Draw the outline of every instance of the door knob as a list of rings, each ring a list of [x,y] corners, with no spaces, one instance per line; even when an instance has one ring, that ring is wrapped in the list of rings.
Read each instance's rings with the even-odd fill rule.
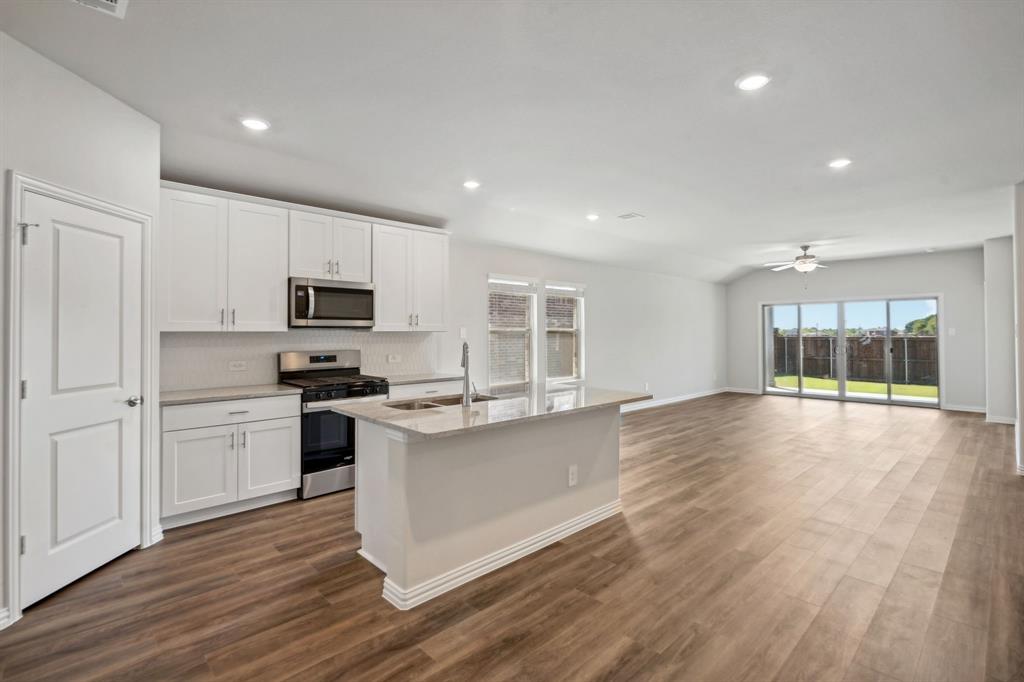
[[[124,402],[130,407],[135,407],[144,402],[143,396],[131,396]]]

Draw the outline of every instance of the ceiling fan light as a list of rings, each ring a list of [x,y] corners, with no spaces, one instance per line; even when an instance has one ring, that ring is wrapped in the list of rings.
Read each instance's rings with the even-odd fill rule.
[[[811,272],[817,268],[817,263],[812,260],[797,260],[794,264],[794,269],[800,272]]]

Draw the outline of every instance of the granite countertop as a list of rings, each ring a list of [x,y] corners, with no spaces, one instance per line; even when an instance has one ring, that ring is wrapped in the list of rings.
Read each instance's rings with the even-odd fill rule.
[[[411,374],[389,375],[387,377],[389,384],[394,386],[403,385],[444,381],[461,381],[464,376],[460,373],[453,373],[441,372],[439,373],[423,373]]]
[[[297,395],[303,392],[301,388],[279,384],[259,385],[210,388],[186,390],[164,391],[160,392],[160,405],[164,407],[168,406],[198,403],[292,395]]]
[[[550,419],[571,413],[614,406],[652,399],[652,394],[596,388],[583,386],[557,389],[539,389],[527,394],[501,396],[493,400],[475,402],[468,410],[459,405],[417,410],[404,410],[388,407],[384,401],[360,402],[343,401],[331,407],[336,412],[420,437],[433,438],[452,436],[484,429],[540,419]]]

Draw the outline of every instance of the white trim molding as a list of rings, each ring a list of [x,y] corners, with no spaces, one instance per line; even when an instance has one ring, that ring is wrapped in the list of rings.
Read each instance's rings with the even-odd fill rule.
[[[678,396],[654,399],[640,402],[625,404],[621,406],[621,412],[626,413],[659,407],[666,405],[692,400],[718,394],[732,389],[723,389],[719,388]]]
[[[748,394],[759,395],[763,392],[756,388],[738,387],[728,387],[721,389],[721,392],[732,393]]]
[[[437,577],[408,589],[403,589],[385,576],[382,597],[400,610],[407,610],[458,587],[476,578],[498,569],[527,555],[621,512],[621,498],[564,522],[554,527],[463,565]],[[375,565],[379,566],[376,561],[370,561]]]
[[[985,406],[980,406],[958,405],[946,403],[941,405],[941,409],[947,411],[953,411],[977,413],[985,413],[986,411]]]
[[[13,623],[12,619],[10,617],[10,611],[6,608],[0,608],[0,631],[7,627]]]
[[[297,499],[297,490],[287,490],[259,497],[237,501],[222,505],[183,513],[161,519],[163,529],[170,529],[202,522],[230,515]]]
[[[1013,417],[1007,417],[992,415],[986,415],[986,422],[991,423],[1014,425],[1016,424],[1016,419]]]

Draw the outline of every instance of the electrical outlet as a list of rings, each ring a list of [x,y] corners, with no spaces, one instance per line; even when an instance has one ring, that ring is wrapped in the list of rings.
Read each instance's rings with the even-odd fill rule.
[[[228,364],[229,371],[236,372],[243,371],[247,371],[247,361],[230,361]]]
[[[568,467],[568,487],[575,487],[578,482],[578,465],[574,464]]]
[[[397,363],[401,361],[401,355],[397,354],[387,354],[387,363]]]
[[[955,336],[956,334],[956,328],[952,327],[948,327],[948,335],[951,336]]]

